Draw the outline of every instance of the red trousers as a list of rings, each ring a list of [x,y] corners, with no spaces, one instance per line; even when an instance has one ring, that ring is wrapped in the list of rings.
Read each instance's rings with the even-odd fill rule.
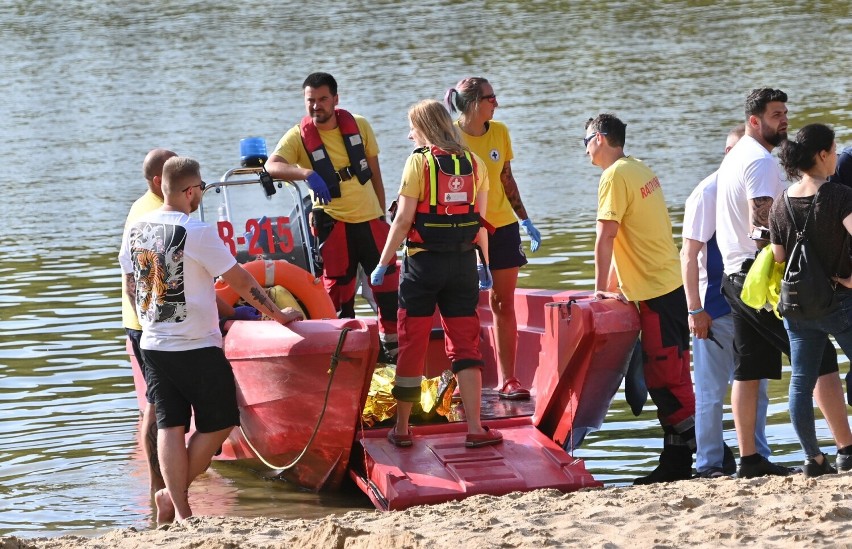
[[[661,424],[677,428],[679,424],[695,416],[695,396],[690,371],[689,334],[687,306],[683,286],[674,291],[659,297],[639,302],[640,319],[642,331],[641,342],[645,360],[644,365],[645,379],[649,394],[656,406]]]
[[[369,276],[377,265],[389,231],[389,226],[383,219],[376,219],[368,222],[356,223],[333,222],[328,233],[321,232],[318,236],[323,264],[323,283],[334,304],[340,318],[354,318],[354,304],[356,292],[358,266],[361,265],[365,273]],[[380,331],[384,334],[395,334],[397,330],[397,295],[399,284],[399,271],[395,262],[387,271],[382,285],[376,286],[370,284],[379,313]]]

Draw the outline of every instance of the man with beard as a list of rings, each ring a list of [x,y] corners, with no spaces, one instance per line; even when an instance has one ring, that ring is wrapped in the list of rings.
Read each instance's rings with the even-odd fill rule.
[[[787,476],[791,470],[773,463],[758,453],[755,438],[759,386],[762,379],[781,379],[781,353],[790,354],[790,342],[782,321],[768,308],[754,310],[741,300],[743,283],[759,249],[768,245],[768,217],[773,202],[785,190],[781,170],[770,152],[787,138],[787,95],[779,89],[761,88],[750,91],[745,103],[745,135],[724,158],[718,172],[717,183],[716,238],[723,258],[724,272],[721,289],[732,310],[736,362],[731,400],[740,453],[738,477],[749,478],[770,475]],[[845,408],[823,406],[832,400],[821,396],[841,390],[836,353],[827,337],[815,397],[833,433],[849,429]]]
[[[219,276],[252,305],[282,325],[302,318],[300,313],[290,308],[279,310],[252,276],[242,268],[219,237],[215,228],[189,216],[198,208],[205,185],[200,176],[200,165],[193,159],[173,155],[162,166],[163,206],[137,219],[125,231],[119,259],[126,282],[126,292],[142,326],[141,349],[157,420],[157,446],[165,487],[156,492],[157,523],[171,522],[175,516],[182,520],[192,515],[187,495],[189,484],[204,470],[233,427],[239,425],[235,380],[222,348],[222,336],[219,330],[214,278]],[[185,429],[194,414],[195,431],[186,444]]]
[[[723,438],[723,406],[734,371],[733,322],[728,305],[720,290],[722,279],[722,259],[716,240],[716,225],[717,171],[700,182],[687,199],[684,209],[683,242],[681,253],[681,264],[689,314],[689,326],[693,336],[692,351],[696,406],[696,471],[700,478],[718,478],[736,473],[736,459]],[[768,457],[771,453],[765,435],[766,410],[768,405],[767,380],[762,380],[759,392],[756,432],[758,452]],[[745,132],[745,124],[739,124],[730,131],[726,139],[724,154],[730,152]]]
[[[332,300],[340,318],[354,317],[354,304],[359,264],[367,274],[375,269],[389,232],[389,226],[384,217],[385,196],[378,158],[379,149],[371,125],[362,117],[338,108],[337,82],[331,74],[319,72],[309,75],[302,84],[307,115],[281,138],[264,167],[274,178],[293,181],[305,179],[313,195],[311,227],[319,247],[324,285]],[[382,362],[395,362],[397,351],[397,320],[399,273],[395,262],[387,266],[382,285],[370,285],[379,313],[379,327],[383,354],[379,357]]]

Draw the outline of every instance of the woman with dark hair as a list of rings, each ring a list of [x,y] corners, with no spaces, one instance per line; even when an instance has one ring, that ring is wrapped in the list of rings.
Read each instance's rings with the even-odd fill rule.
[[[468,427],[465,445],[469,448],[501,443],[502,434],[481,425],[480,420],[483,363],[479,347],[480,326],[477,310],[480,289],[490,288],[488,244],[479,214],[487,209],[488,181],[483,162],[464,146],[449,114],[439,101],[424,100],[411,107],[408,114],[410,129],[409,139],[418,147],[408,159],[404,168],[396,213],[378,265],[371,275],[372,284],[380,284],[389,265],[395,262],[397,249],[405,239],[406,246],[400,282],[398,319],[399,349],[393,395],[397,401],[397,424],[388,432],[388,440],[396,447],[411,447],[414,442],[409,427],[409,419],[413,404],[420,401],[421,383],[435,308],[438,306],[445,335],[445,349],[457,379]],[[481,250],[478,265],[477,245]]]
[[[813,392],[818,378],[821,359],[828,335],[832,335],[847,355],[852,357],[852,289],[852,267],[848,238],[852,231],[852,189],[826,181],[835,171],[837,156],[833,130],[824,124],[810,124],[799,130],[793,141],[785,141],[780,148],[780,161],[790,180],[795,181],[773,205],[770,215],[770,237],[775,261],[781,263],[789,257],[796,242],[798,231],[806,231],[812,259],[818,260],[825,273],[839,283],[834,296],[838,304],[831,313],[812,319],[784,317],[784,323],[790,339],[792,374],[789,389],[789,407],[792,424],[806,455],[803,473],[810,477],[836,472],[820,449],[816,434],[813,404]],[[835,466],[842,471],[852,470],[852,433],[847,422],[840,432],[832,431],[838,450]],[[835,394],[830,394],[830,402],[819,402],[823,410],[827,406],[845,411],[845,402],[840,383]]]
[[[480,77],[470,77],[462,80],[446,92],[445,101],[451,112],[459,112],[458,126],[464,142],[471,151],[484,160],[489,174],[488,210],[484,214],[485,220],[496,229],[488,238],[491,255],[490,269],[493,275],[493,284],[489,296],[493,318],[497,359],[504,383],[498,392],[500,398],[515,400],[529,399],[530,393],[515,376],[515,363],[517,344],[517,324],[514,306],[514,297],[519,270],[527,261],[521,247],[519,227],[523,227],[531,242],[531,251],[535,252],[541,244],[541,235],[527,215],[510,165],[513,155],[508,129],[503,123],[492,120],[498,104],[496,94],[487,79]]]

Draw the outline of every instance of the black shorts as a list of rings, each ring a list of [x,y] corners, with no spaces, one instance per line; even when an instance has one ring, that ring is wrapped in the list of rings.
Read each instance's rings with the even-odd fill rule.
[[[140,344],[142,333],[143,331],[129,328],[125,328],[126,333],[131,342],[131,346],[146,385],[146,391],[145,396],[148,403],[153,403],[152,397],[148,388],[150,384],[148,377],[147,369],[144,364],[144,360]]]
[[[493,234],[489,234],[488,240],[489,252],[489,264],[491,271],[496,270],[520,267],[528,263],[523,249],[520,234],[520,227],[518,221],[505,226],[497,228]]]
[[[477,272],[476,251],[472,249],[464,252],[437,252],[425,250],[404,258],[398,297],[399,308],[405,310],[408,317],[432,317],[437,304],[442,317],[447,318],[475,316],[479,300],[479,278]]]
[[[734,379],[740,381],[750,381],[764,379],[781,379],[781,353],[790,356],[789,336],[782,321],[772,312],[764,309],[756,310],[745,304],[740,297],[746,274],[741,272],[730,275],[723,275],[722,292],[732,311],[734,334],[735,366]],[[826,344],[819,370],[820,376],[838,371],[837,353],[827,336]]]
[[[195,427],[198,432],[208,433],[239,425],[239,411],[237,406],[235,382],[231,366],[220,347],[207,347],[185,351],[166,351],[142,350],[145,361],[149,366],[150,391],[156,406],[157,427],[162,429],[187,425],[191,415],[195,415]]]

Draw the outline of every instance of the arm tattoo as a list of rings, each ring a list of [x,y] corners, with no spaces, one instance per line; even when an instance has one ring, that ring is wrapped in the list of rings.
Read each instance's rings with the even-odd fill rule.
[[[765,228],[769,226],[769,215],[773,203],[773,199],[769,197],[759,197],[752,199],[753,204],[752,209],[752,222],[755,227],[763,227]]]
[[[517,184],[511,171],[510,162],[506,162],[500,176],[501,182],[508,200],[517,216],[522,220],[529,218],[521,199]]]
[[[257,286],[253,286],[250,290],[250,295],[258,302],[256,303],[266,309],[266,313],[271,314],[278,310],[274,303],[264,291]]]
[[[126,293],[132,306],[134,313],[138,312],[137,311],[136,300],[136,281],[135,277],[133,273],[125,274],[126,289]]]

